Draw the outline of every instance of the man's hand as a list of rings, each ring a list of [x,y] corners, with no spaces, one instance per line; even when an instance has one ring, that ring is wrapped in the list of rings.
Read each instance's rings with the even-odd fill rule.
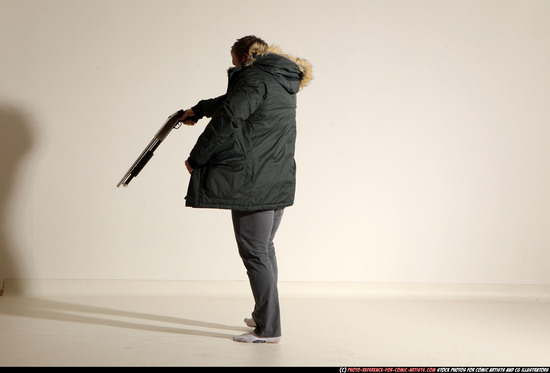
[[[189,118],[195,116],[195,114],[193,110],[192,109],[188,109],[186,110],[185,110],[182,116],[183,117],[180,117],[179,121],[185,124],[185,125],[192,126],[196,124],[196,122]]]
[[[193,171],[193,169],[190,165],[187,159],[185,162],[185,165],[190,175]]]

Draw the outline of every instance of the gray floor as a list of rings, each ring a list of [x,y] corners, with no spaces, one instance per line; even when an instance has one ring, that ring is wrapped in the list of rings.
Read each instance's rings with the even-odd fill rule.
[[[245,344],[232,341],[232,336],[249,331],[242,321],[251,309],[251,299],[242,289],[247,285],[239,283],[240,292],[226,291],[235,284],[206,284],[194,283],[183,292],[155,292],[122,286],[113,292],[118,283],[106,285],[108,292],[86,284],[71,288],[65,285],[51,292],[51,285],[39,285],[37,290],[22,289],[18,282],[7,282],[4,293],[0,300],[0,366],[288,366],[407,367],[550,366],[550,301],[543,288],[530,295],[515,289],[511,295],[479,292],[472,296],[468,289],[447,291],[443,288],[433,291],[372,287],[366,293],[353,286],[322,284],[280,284],[283,325],[283,338],[280,344]]]

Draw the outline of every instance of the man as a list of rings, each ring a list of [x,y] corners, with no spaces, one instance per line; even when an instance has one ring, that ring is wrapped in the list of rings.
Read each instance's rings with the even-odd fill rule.
[[[186,198],[186,207],[231,209],[235,235],[240,255],[246,268],[255,302],[252,319],[245,319],[246,324],[254,328],[253,332],[234,337],[235,341],[260,343],[265,342],[276,343],[280,341],[281,333],[280,311],[277,284],[278,275],[276,255],[273,240],[282,218],[284,208],[293,205],[296,181],[294,156],[296,136],[296,93],[312,79],[311,65],[306,61],[286,54],[255,36],[247,36],[237,40],[230,50],[234,67],[228,70],[229,81],[226,94],[216,98],[201,101],[190,109],[186,110],[180,120],[189,125],[204,116],[212,118],[196,143],[185,163],[191,177]]]

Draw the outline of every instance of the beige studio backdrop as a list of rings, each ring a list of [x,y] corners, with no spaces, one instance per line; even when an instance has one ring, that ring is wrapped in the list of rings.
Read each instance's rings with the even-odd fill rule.
[[[143,0],[0,0],[0,277],[26,279],[239,280],[247,279],[236,249],[229,211],[185,209],[184,198],[189,177],[183,163],[208,120],[172,132],[140,175],[125,190],[115,185],[172,112],[225,92],[230,47],[237,38],[253,34],[313,63],[315,79],[298,96],[297,195],[295,206],[287,209],[277,240],[281,281],[524,284],[550,285],[550,2],[545,0],[378,0],[305,1]]]

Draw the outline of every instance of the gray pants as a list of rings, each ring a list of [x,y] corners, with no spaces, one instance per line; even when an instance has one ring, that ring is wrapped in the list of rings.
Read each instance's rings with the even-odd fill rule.
[[[281,221],[284,209],[274,210],[245,212],[241,211],[232,211],[232,217],[235,235],[240,255],[246,268],[255,303],[252,315],[256,325],[254,332],[257,336],[267,338],[281,336],[281,328],[279,302],[277,285],[278,275],[277,262],[273,240]]]

